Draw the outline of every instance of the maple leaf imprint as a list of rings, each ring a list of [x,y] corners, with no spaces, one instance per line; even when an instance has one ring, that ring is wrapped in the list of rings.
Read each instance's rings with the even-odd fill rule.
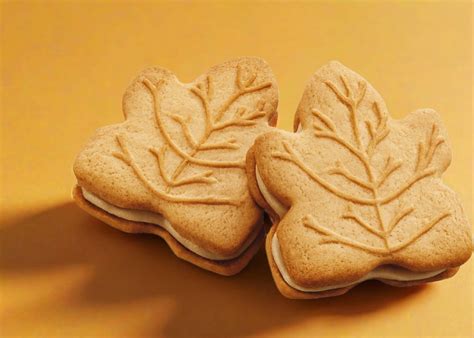
[[[232,197],[211,195],[195,197],[172,194],[172,188],[193,184],[212,184],[219,181],[214,177],[214,170],[206,170],[194,175],[183,177],[182,173],[187,166],[191,164],[209,168],[234,168],[242,170],[245,166],[244,159],[237,161],[219,161],[202,159],[195,156],[200,152],[219,149],[237,150],[241,147],[235,138],[231,137],[224,141],[212,143],[208,141],[212,134],[231,127],[243,127],[255,125],[259,119],[266,115],[264,108],[266,103],[262,100],[258,101],[254,111],[250,112],[245,108],[241,107],[236,110],[233,117],[223,120],[225,114],[237,99],[244,95],[269,88],[272,84],[268,82],[256,85],[257,73],[253,73],[246,79],[242,79],[242,70],[238,65],[235,80],[235,90],[216,111],[211,111],[211,102],[213,94],[213,80],[209,74],[206,78],[205,83],[199,83],[190,90],[199,100],[203,109],[205,125],[204,135],[198,140],[194,137],[188,125],[190,121],[179,115],[162,112],[160,100],[160,90],[165,84],[164,80],[160,80],[155,85],[146,77],[142,81],[152,95],[155,125],[156,130],[163,138],[166,143],[159,148],[149,147],[148,151],[155,157],[158,167],[158,174],[166,189],[162,189],[148,177],[139,165],[127,145],[127,141],[125,135],[117,135],[116,140],[122,152],[114,152],[113,156],[130,166],[137,177],[151,192],[163,199],[171,202],[186,203],[240,205],[245,199],[248,193],[246,189],[240,196]],[[180,125],[184,139],[189,147],[189,151],[183,150],[171,137],[162,120],[162,115],[166,115]],[[182,159],[170,175],[165,168],[166,155],[168,151],[173,151]]]
[[[337,143],[343,147],[363,165],[367,178],[354,175],[340,162],[328,170],[328,174],[341,176],[362,190],[365,195],[354,196],[343,191],[306,165],[301,156],[288,142],[283,141],[284,152],[278,151],[271,153],[272,157],[292,163],[297,166],[315,182],[332,194],[348,202],[347,211],[340,218],[351,220],[384,241],[383,247],[369,245],[348,237],[319,224],[312,215],[306,215],[303,219],[304,226],[322,235],[321,244],[332,243],[337,243],[349,246],[376,254],[387,255],[404,249],[430,230],[442,220],[450,216],[450,212],[441,213],[423,226],[409,238],[395,245],[390,245],[388,240],[394,230],[400,222],[414,211],[413,207],[400,208],[388,223],[382,218],[381,208],[406,192],[412,186],[423,179],[432,175],[437,171],[431,165],[433,157],[439,146],[445,141],[439,134],[437,126],[433,125],[425,140],[418,144],[416,165],[411,177],[393,191],[381,196],[379,192],[381,188],[390,176],[402,167],[402,163],[394,159],[390,155],[386,158],[384,166],[378,170],[371,163],[373,157],[377,150],[377,146],[385,139],[390,132],[387,122],[387,114],[383,115],[377,102],[373,102],[371,109],[377,122],[363,121],[369,137],[367,144],[363,145],[358,121],[360,104],[365,97],[367,85],[364,81],[357,82],[357,92],[353,89],[345,76],[341,74],[340,79],[344,88],[340,88],[334,83],[330,81],[324,81],[325,85],[332,91],[339,101],[345,105],[348,111],[352,135],[351,141],[338,131],[337,127],[330,117],[316,109],[312,109],[314,134],[317,138],[325,138]],[[363,219],[353,208],[352,204],[359,204],[373,207],[378,224],[374,225]]]

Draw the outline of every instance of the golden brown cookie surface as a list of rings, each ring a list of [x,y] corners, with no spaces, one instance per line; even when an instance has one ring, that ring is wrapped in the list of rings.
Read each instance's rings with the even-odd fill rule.
[[[78,156],[74,165],[74,170],[79,186],[87,192],[116,207],[128,210],[149,211],[164,217],[179,235],[220,260],[237,256],[259,231],[262,224],[262,213],[252,200],[248,191],[245,170],[245,155],[257,135],[269,130],[270,126],[276,124],[276,111],[278,100],[278,90],[272,71],[262,59],[248,57],[233,60],[214,67],[191,83],[183,84],[170,71],[160,68],[149,68],[142,72],[132,83],[126,91],[123,100],[124,122],[99,129]]]
[[[446,132],[437,113],[429,109],[417,110],[401,120],[395,120],[390,117],[383,100],[364,78],[336,62],[331,62],[319,70],[311,79],[304,93],[295,117],[295,133],[274,131],[258,137],[254,146],[249,152],[247,165],[252,194],[258,203],[269,210],[276,222],[281,218],[275,231],[279,244],[281,263],[286,268],[287,278],[302,289],[319,290],[327,287],[354,283],[381,266],[397,266],[418,274],[437,273],[429,278],[418,278],[418,282],[429,281],[441,276],[448,277],[471,256],[472,248],[470,228],[460,202],[455,193],[441,181],[441,176],[450,163],[451,153]],[[416,284],[415,280],[389,280],[375,276],[387,283],[401,285]],[[270,198],[276,199],[282,212],[278,213],[269,203]],[[267,249],[276,253],[273,242],[267,238]]]

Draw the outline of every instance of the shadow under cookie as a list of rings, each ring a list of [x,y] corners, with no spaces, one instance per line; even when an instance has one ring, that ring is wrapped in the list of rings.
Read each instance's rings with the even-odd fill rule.
[[[139,321],[129,335],[140,336],[189,337],[191,327],[195,337],[225,337],[236,338],[272,332],[312,320],[323,324],[331,317],[337,316],[344,320],[356,320],[360,316],[408,301],[415,302],[433,288],[423,287],[394,289],[377,282],[366,282],[345,296],[325,299],[315,302],[299,302],[283,298],[273,284],[264,251],[260,250],[244,271],[230,279],[205,271],[176,258],[162,241],[151,235],[130,236],[107,226],[83,212],[74,203],[67,203],[33,214],[26,214],[10,220],[0,228],[0,272],[5,280],[11,280],[11,275],[34,281],[37,275],[43,275],[49,271],[65,271],[74,266],[84,266],[89,273],[68,293],[67,298],[57,298],[60,291],[46,295],[41,304],[43,313],[88,313],[102,316],[106,322],[110,319],[104,309],[114,309],[114,316],[121,314]],[[18,305],[23,317],[8,317],[10,323],[5,329],[5,334],[14,333],[13,326],[19,325],[18,320],[37,316],[37,304],[26,304]],[[57,326],[66,334],[75,335],[77,328],[65,322]],[[86,325],[91,318],[83,318],[80,322]],[[174,305],[168,309],[164,306],[164,302]],[[127,323],[115,323],[121,328]],[[138,316],[144,317],[140,325]],[[147,306],[137,307],[142,302]]]

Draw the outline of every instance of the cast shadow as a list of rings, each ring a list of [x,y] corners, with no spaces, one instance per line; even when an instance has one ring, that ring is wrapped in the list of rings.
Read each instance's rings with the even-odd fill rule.
[[[144,326],[142,334],[153,336],[177,337],[190,337],[190,328],[194,337],[241,337],[290,326],[309,319],[316,320],[330,316],[356,316],[388,307],[426,289],[426,287],[404,288],[393,288],[377,282],[366,282],[342,296],[314,301],[301,301],[289,300],[281,296],[274,285],[263,249],[243,272],[233,277],[223,277],[202,270],[176,258],[161,239],[148,235],[128,235],[109,227],[91,217],[70,202],[21,219],[11,220],[0,228],[0,272],[32,273],[80,264],[89,266],[93,272],[92,277],[70,302],[69,307],[102,304],[108,305],[121,304],[142,299],[166,298],[175,304],[174,310],[163,328]],[[154,310],[152,306],[146,311],[159,313],[159,300]]]

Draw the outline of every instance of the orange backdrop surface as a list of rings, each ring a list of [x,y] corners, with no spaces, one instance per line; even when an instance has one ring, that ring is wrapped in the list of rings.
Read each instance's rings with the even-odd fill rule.
[[[239,276],[227,278],[214,275],[175,258],[162,240],[148,236],[127,235],[106,226],[85,214],[72,203],[70,191],[75,181],[71,168],[75,155],[96,128],[121,121],[121,95],[129,82],[143,67],[158,65],[171,69],[184,81],[189,81],[211,66],[236,56],[253,55],[264,57],[274,69],[280,86],[279,127],[290,130],[294,112],[307,80],[318,67],[332,59],[337,59],[362,74],[382,93],[393,115],[400,118],[416,108],[431,107],[440,112],[449,132],[453,150],[453,161],[444,178],[461,196],[472,223],[472,3],[375,3],[264,3],[238,2],[204,3],[102,2],[1,2],[1,120],[0,335],[26,337],[108,336],[113,337],[289,337],[340,336],[469,337],[473,336],[473,260],[466,264],[453,279],[424,287],[397,289],[375,282],[367,282],[340,297],[315,301],[294,301],[283,298],[275,288],[262,251]]]

